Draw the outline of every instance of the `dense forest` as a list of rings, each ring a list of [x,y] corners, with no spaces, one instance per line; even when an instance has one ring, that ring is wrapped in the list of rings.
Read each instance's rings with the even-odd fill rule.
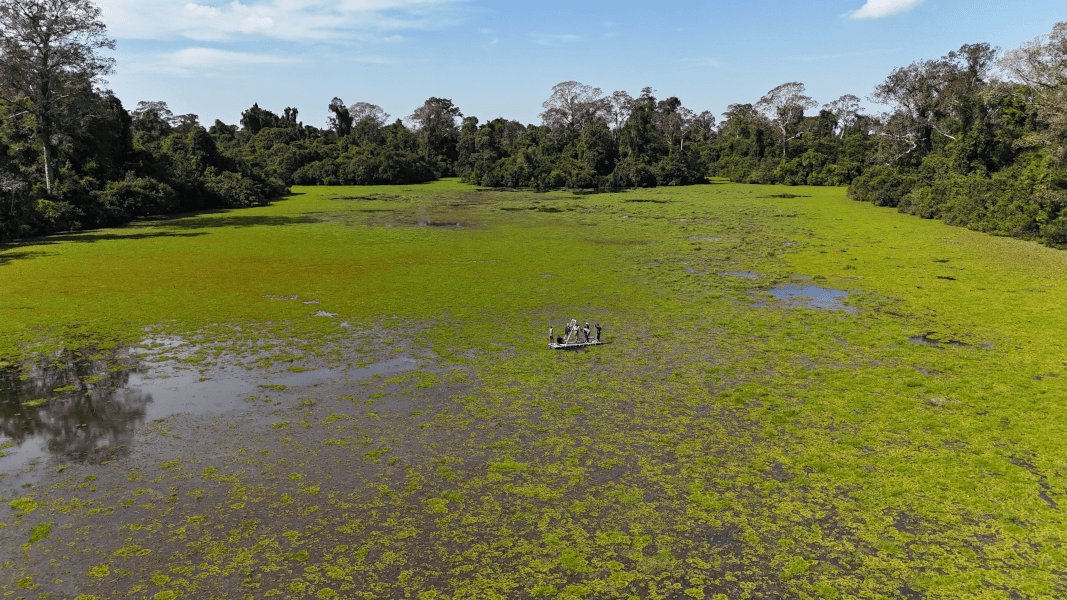
[[[335,97],[328,106],[331,116],[324,129],[302,123],[295,107],[273,112],[253,104],[236,124],[202,125],[197,114],[174,115],[164,102],[141,102],[131,110],[101,84],[114,65],[95,51],[113,46],[90,0],[74,0],[81,26],[66,34],[81,47],[66,66],[43,70],[24,41],[38,23],[0,11],[0,240],[117,224],[141,217],[208,208],[238,208],[264,203],[295,185],[407,184],[454,176],[476,185],[491,187],[614,189],[703,183],[712,176],[748,183],[849,186],[848,197],[992,233],[1036,239],[1054,245],[1067,245],[1067,23],[1059,23],[1051,33],[1005,53],[987,44],[966,45],[944,56],[895,69],[867,98],[889,110],[879,115],[864,114],[858,97],[850,94],[820,106],[798,81],[780,85],[755,102],[730,105],[720,121],[708,111],[696,113],[674,96],[659,100],[650,87],[633,96],[620,90],[606,96],[600,89],[569,80],[554,87],[536,126],[500,118],[485,122],[464,114],[449,99],[430,97],[407,118],[394,120],[379,107],[364,101],[350,105]],[[37,32],[44,39],[62,39],[54,32]]]

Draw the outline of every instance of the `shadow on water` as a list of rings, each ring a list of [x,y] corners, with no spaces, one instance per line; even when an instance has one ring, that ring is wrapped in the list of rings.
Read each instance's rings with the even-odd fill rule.
[[[144,368],[127,355],[118,354],[107,359],[70,351],[26,372],[16,368],[0,370],[0,473],[5,478],[46,458],[58,463],[82,462],[101,463],[130,453],[136,433],[146,422],[180,413],[204,414],[221,412],[245,406],[245,399],[253,395],[279,397],[287,389],[315,385],[322,382],[357,379],[418,368],[419,362],[409,358],[394,358],[358,368],[340,369],[317,369],[300,372],[271,373],[241,368],[217,371],[205,378],[199,371],[176,371],[167,367]]]

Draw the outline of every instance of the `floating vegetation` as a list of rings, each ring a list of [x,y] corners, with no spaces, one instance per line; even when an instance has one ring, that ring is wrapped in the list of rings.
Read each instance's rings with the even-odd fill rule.
[[[0,251],[0,316],[2,371],[3,544],[11,550],[0,585],[11,597],[281,598],[644,598],[1065,597],[1061,544],[1066,380],[1059,342],[1062,252],[882,211],[850,201],[837,188],[795,188],[805,200],[754,197],[783,189],[725,184],[574,196],[571,191],[480,191],[449,179],[424,186],[309,189],[264,207],[138,223],[128,228],[34,240]],[[609,336],[593,353],[547,351],[548,326],[582,314],[596,314]],[[465,225],[445,231],[416,227],[419,220]],[[968,286],[935,279],[964,272]],[[33,297],[34,310],[13,312]],[[337,318],[311,318],[321,308]]]

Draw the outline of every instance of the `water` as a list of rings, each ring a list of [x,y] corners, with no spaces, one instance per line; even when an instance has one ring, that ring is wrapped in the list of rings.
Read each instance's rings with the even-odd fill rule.
[[[842,301],[850,295],[847,291],[810,285],[802,285],[788,284],[788,285],[772,289],[767,292],[787,306],[795,306],[813,308],[825,310],[839,310],[851,313],[857,310],[853,307],[846,306]]]
[[[758,278],[761,276],[755,272],[730,271],[732,272],[718,272],[718,275],[723,276],[729,276],[747,278]]]
[[[928,332],[921,335],[911,337],[907,340],[911,343],[926,345],[940,349],[944,346],[959,347],[964,348],[971,347],[974,345],[957,340],[949,339],[942,339],[933,337],[936,332]],[[993,347],[992,343],[977,344],[978,347],[988,349]]]
[[[65,462],[103,462],[128,453],[134,444],[135,433],[147,422],[181,413],[201,414],[222,412],[247,405],[245,397],[276,395],[283,389],[309,386],[328,381],[362,378],[418,368],[418,361],[408,358],[392,358],[360,368],[340,369],[317,369],[300,372],[269,373],[258,369],[250,371],[241,367],[216,370],[208,378],[197,371],[178,371],[162,365],[149,369],[137,364],[125,365],[87,358],[71,353],[47,366],[34,368],[24,380],[14,371],[6,371],[0,378],[0,470],[8,481],[16,474],[42,461]],[[16,475],[20,483],[28,478]]]

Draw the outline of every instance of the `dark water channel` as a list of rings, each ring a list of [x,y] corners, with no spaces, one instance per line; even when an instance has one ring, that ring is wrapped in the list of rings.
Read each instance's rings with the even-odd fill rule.
[[[244,399],[254,395],[275,397],[283,388],[299,388],[331,380],[356,379],[418,368],[418,362],[409,358],[392,358],[360,368],[338,369],[318,369],[299,372],[270,373],[259,369],[247,370],[242,367],[215,370],[205,375],[195,370],[177,371],[166,366],[146,367],[129,358],[125,364],[71,353],[24,373],[13,370],[0,372],[0,471],[5,480],[35,464],[106,461],[130,451],[136,432],[148,422],[171,415],[217,413],[247,405]],[[3,481],[5,489],[13,481]]]

